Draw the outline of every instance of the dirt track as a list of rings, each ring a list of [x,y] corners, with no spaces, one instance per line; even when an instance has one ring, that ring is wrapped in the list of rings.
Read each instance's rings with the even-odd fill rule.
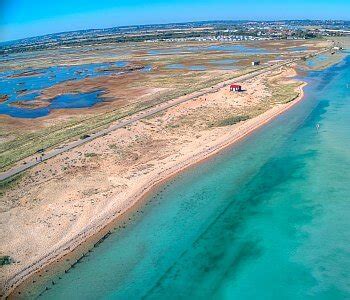
[[[284,66],[291,64],[299,60],[298,58],[290,61],[282,63],[277,63],[272,66],[263,68],[246,75],[241,76],[231,80],[220,83],[212,87],[206,88],[201,90],[179,98],[168,101],[137,113],[130,117],[125,118],[119,121],[107,128],[92,134],[84,139],[77,140],[65,145],[62,147],[57,147],[49,151],[42,155],[36,155],[28,160],[24,160],[22,165],[13,168],[0,174],[0,181],[5,180],[9,178],[33,167],[49,159],[97,138],[105,135],[113,131],[124,127],[140,120],[151,116],[168,109],[171,107],[209,93],[215,92],[219,89],[233,82],[240,81],[240,82],[248,80],[265,72]]]

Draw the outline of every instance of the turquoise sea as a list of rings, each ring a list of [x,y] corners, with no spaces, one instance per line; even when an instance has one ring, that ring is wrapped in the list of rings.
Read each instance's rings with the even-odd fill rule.
[[[350,299],[350,55],[339,64],[322,71],[309,73],[302,78],[309,82],[304,101],[243,141],[202,164],[187,170],[158,189],[139,213],[135,213],[125,228],[117,229],[59,280],[40,295],[42,299],[275,299]]]

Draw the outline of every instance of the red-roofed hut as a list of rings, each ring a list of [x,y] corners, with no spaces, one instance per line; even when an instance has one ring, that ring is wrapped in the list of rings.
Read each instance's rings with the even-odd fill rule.
[[[242,89],[241,85],[235,84],[231,84],[230,87],[230,91],[242,91]]]

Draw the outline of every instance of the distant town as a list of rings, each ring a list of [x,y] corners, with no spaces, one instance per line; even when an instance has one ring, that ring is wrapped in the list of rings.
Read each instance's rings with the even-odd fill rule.
[[[326,36],[335,36],[350,35],[350,21],[341,21],[301,20],[285,20],[283,21],[210,21],[166,24],[150,25],[128,26],[117,27],[105,29],[93,29],[59,33],[7,42],[0,43],[0,54],[4,54],[62,47],[96,44],[132,42],[148,42],[169,41],[173,42],[194,41],[219,41],[224,42],[229,41],[252,40],[272,40],[295,39],[308,39]]]

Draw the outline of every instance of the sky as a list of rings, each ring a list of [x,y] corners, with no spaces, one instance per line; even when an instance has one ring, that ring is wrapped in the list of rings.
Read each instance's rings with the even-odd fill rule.
[[[52,33],[76,30],[98,28],[107,28],[117,26],[167,23],[193,21],[216,20],[270,20],[293,19],[335,19],[350,20],[350,0],[235,0],[110,0],[0,0],[0,41],[6,41]]]

